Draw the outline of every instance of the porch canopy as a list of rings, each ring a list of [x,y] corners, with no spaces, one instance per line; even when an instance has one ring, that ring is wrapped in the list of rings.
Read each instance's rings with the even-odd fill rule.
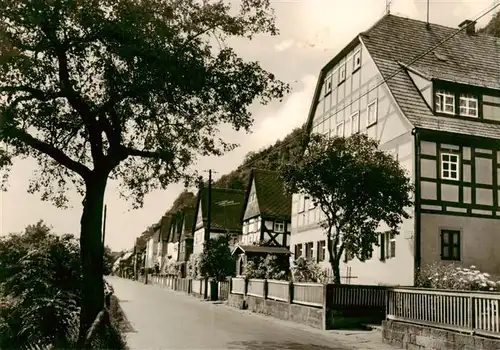
[[[236,244],[233,250],[232,255],[238,254],[239,258],[238,259],[236,268],[238,276],[244,274],[244,266],[249,258],[261,255],[264,256],[269,254],[278,255],[279,259],[283,262],[289,258],[287,256],[293,253],[284,247],[274,246],[241,245]]]

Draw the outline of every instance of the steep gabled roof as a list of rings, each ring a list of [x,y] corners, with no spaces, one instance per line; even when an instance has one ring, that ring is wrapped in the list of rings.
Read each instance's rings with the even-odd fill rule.
[[[170,229],[172,221],[172,214],[167,214],[162,217],[161,224],[161,234],[159,240],[163,242],[168,242],[169,239]]]
[[[419,92],[405,67],[417,72],[430,80],[438,80],[465,84],[500,91],[500,39],[482,34],[467,34],[465,30],[458,32],[459,28],[452,28],[388,14],[383,17],[370,28],[357,36],[329,62],[321,70],[313,101],[309,113],[307,128],[311,130],[317,101],[326,75],[332,67],[360,42],[365,46],[388,86],[396,102],[407,119],[414,127],[419,128],[487,138],[500,139],[500,124],[449,117],[436,117]],[[423,55],[417,62],[412,63],[416,58]],[[437,47],[445,39],[450,39]],[[435,47],[433,51],[423,54]]]
[[[251,191],[252,182],[255,183],[256,196],[257,198],[259,213],[262,217],[278,219],[289,221],[291,218],[292,195],[285,192],[283,180],[282,182],[277,172],[273,171],[258,169],[253,169],[250,178],[245,201],[245,208],[248,201],[250,191]],[[245,213],[243,219],[247,219],[253,216],[251,213]]]
[[[242,223],[241,219],[243,214],[244,207],[245,193],[243,190],[239,190],[218,188],[212,188],[211,204],[211,230],[229,230],[232,232],[240,232],[242,229]],[[199,190],[196,212],[197,214],[200,204],[202,209],[204,225],[206,229],[207,224],[206,217],[207,219],[208,189],[209,188],[205,187]]]
[[[196,215],[194,207],[185,207],[183,211],[183,230],[181,233],[180,239],[178,240],[182,241],[185,238],[193,237],[193,227],[195,219],[195,215]]]
[[[500,90],[500,39],[490,36],[478,34],[470,35],[463,30],[457,34],[458,29],[443,26],[391,15],[386,15],[371,28],[361,35],[361,40],[365,45],[384,79],[388,79],[387,83],[400,108],[411,123],[416,127],[491,138],[500,138],[500,125],[466,120],[450,117],[441,117],[435,116],[418,91],[406,70],[390,78],[395,73],[417,57],[440,43],[447,38],[452,37],[437,48],[409,66],[431,79],[447,81]]]

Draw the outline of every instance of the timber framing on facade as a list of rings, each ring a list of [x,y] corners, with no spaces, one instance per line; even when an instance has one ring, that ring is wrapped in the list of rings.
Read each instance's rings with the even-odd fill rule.
[[[356,283],[412,285],[419,267],[438,261],[450,261],[463,266],[475,265],[485,272],[500,273],[500,260],[491,247],[500,244],[500,194],[498,186],[500,179],[500,46],[497,38],[477,33],[470,28],[451,28],[387,14],[369,29],[356,37],[321,70],[306,125],[309,133],[320,133],[332,136],[348,136],[359,131],[380,141],[380,147],[395,157],[406,170],[415,184],[414,208],[407,208],[412,217],[401,225],[400,234],[395,237],[380,235],[380,252],[364,263],[349,258],[343,263],[357,275]],[[317,223],[322,215],[317,208],[307,204],[307,198],[293,195],[291,250],[322,263],[328,260],[323,249],[325,237]],[[463,23],[469,26],[476,25],[471,21]],[[416,62],[414,58],[427,52]]]
[[[291,207],[292,195],[285,193],[284,183],[280,180],[277,172],[258,169],[253,169],[249,180],[248,189],[245,198],[245,209],[242,217],[243,225],[243,233],[239,241],[244,245],[259,244],[273,246],[289,247],[290,243],[291,221]]]

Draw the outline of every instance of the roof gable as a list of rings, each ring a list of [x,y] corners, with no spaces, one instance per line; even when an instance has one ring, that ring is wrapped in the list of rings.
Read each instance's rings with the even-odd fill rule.
[[[228,230],[232,232],[241,232],[242,226],[241,217],[243,216],[245,192],[241,190],[218,188],[212,188],[211,199],[211,230]],[[197,209],[198,212],[195,224],[197,228],[201,220],[203,221],[203,225],[206,226],[207,224],[206,220],[207,216],[208,188],[204,187],[199,191]]]
[[[244,220],[260,215],[259,203],[258,202],[255,182],[254,177],[253,170],[250,179],[250,185],[247,192],[248,192],[245,197],[245,207],[243,219]]]
[[[289,221],[291,220],[291,215],[292,195],[286,192],[284,184],[277,172],[273,171],[258,169],[253,169],[251,177],[252,184],[255,188],[257,200],[258,212],[262,217],[278,219]],[[250,218],[252,216],[249,216],[245,213],[244,219]]]
[[[438,25],[392,15],[386,15],[367,31],[361,35],[361,40],[380,71],[396,101],[407,118],[414,127],[496,139],[500,138],[500,126],[492,123],[448,117],[435,116],[429,106],[420,94],[404,66],[411,63],[411,68],[430,79],[447,81],[500,90],[500,39],[484,35],[469,35],[464,31],[457,33],[458,29]],[[411,62],[450,36],[449,40],[414,63]]]

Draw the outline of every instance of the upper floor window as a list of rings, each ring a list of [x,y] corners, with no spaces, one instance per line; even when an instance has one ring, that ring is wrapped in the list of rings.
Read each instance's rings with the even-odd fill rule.
[[[441,260],[460,260],[460,231],[456,230],[441,230]]]
[[[341,65],[339,69],[339,84],[345,81],[346,77],[346,67],[345,63]]]
[[[441,153],[441,178],[451,180],[459,180],[459,174],[458,169],[459,161],[459,157],[457,154],[445,153]]]
[[[452,93],[447,91],[441,90],[437,90],[435,96],[435,104],[436,112],[451,114],[455,114],[455,95]]]
[[[351,117],[351,134],[355,134],[355,133],[359,132],[359,112],[355,112]]]
[[[298,212],[300,213],[305,211],[305,196],[301,194],[300,193],[298,200],[299,201],[298,206]]]
[[[361,65],[361,50],[359,50],[354,54],[353,59],[353,71],[357,70]]]
[[[344,135],[344,125],[342,121],[341,123],[339,123],[336,127],[336,136],[343,137]]]
[[[330,75],[326,77],[325,82],[325,89],[324,94],[327,95],[332,92],[332,75]]]
[[[276,221],[274,224],[274,231],[277,232],[284,232],[285,230],[285,223],[282,221]]]
[[[375,124],[377,121],[377,100],[375,100],[368,105],[367,110],[368,113],[367,124],[368,122],[367,126],[369,126]]]
[[[471,94],[461,94],[460,97],[460,115],[463,116],[474,117],[478,117],[478,101],[477,97]]]

